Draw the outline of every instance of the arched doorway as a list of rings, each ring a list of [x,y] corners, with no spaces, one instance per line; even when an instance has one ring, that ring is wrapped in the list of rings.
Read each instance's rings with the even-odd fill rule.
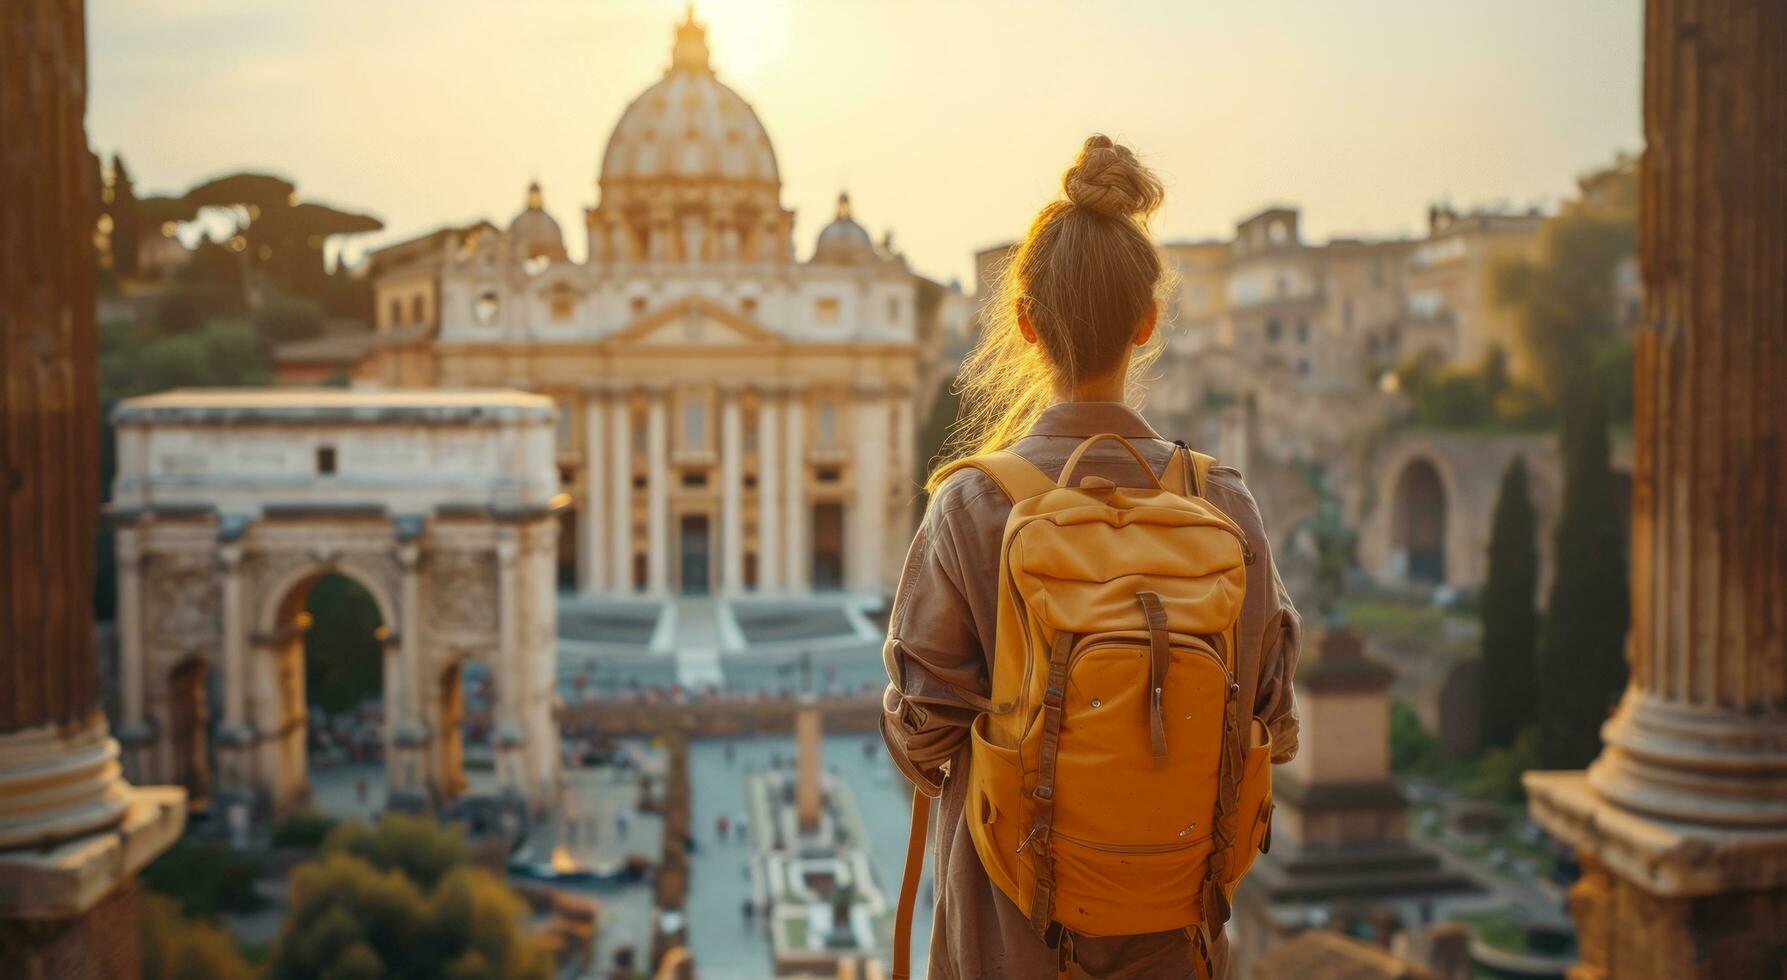
[[[317,803],[332,811],[366,812],[383,806],[385,781],[383,771],[389,736],[385,705],[386,677],[396,666],[387,640],[389,633],[379,601],[360,580],[337,571],[324,571],[291,584],[278,604],[276,640],[256,671],[260,676],[257,727],[262,737],[262,771],[271,776],[274,808],[280,810]],[[324,800],[313,799],[311,760],[314,752]]]
[[[1445,546],[1447,523],[1447,503],[1445,487],[1436,468],[1431,461],[1421,458],[1411,461],[1403,468],[1396,481],[1393,499],[1393,542],[1396,554],[1400,557],[1405,581],[1444,586],[1447,580]]]
[[[214,765],[210,747],[213,718],[211,707],[214,672],[208,662],[201,658],[194,657],[178,663],[168,674],[168,711],[170,763],[168,769],[175,783],[187,789],[189,808],[196,810],[206,808],[212,792]]]

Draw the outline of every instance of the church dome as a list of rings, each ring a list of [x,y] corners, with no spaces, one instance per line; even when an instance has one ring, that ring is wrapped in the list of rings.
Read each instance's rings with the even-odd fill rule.
[[[561,259],[567,257],[561,227],[543,208],[543,197],[540,184],[536,181],[529,184],[525,208],[510,222],[507,234],[512,252],[519,260],[526,261],[542,257]]]
[[[833,264],[847,264],[875,260],[877,253],[869,232],[853,219],[847,193],[839,193],[835,219],[820,232],[812,259],[814,263]]]
[[[603,157],[600,183],[670,179],[712,179],[769,184],[779,189],[779,174],[774,151],[763,125],[750,105],[732,89],[717,80],[710,65],[705,26],[695,23],[692,11],[677,29],[671,64],[664,77],[648,88],[628,106],[613,131]]]

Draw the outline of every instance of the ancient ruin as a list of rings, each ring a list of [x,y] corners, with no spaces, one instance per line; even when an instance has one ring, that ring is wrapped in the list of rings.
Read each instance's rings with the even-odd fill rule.
[[[267,389],[248,391],[179,391],[127,400],[116,411],[119,465],[109,517],[117,524],[121,713],[127,765],[136,778],[177,782],[201,799],[213,793],[279,813],[303,806],[308,799],[304,651],[305,593],[325,573],[349,576],[372,595],[382,621],[386,772],[393,798],[438,803],[461,793],[462,664],[473,660],[489,667],[495,686],[491,740],[499,787],[538,806],[553,798],[559,765],[553,579],[557,540],[553,511],[557,482],[551,459],[554,409],[544,397],[505,392],[356,393],[330,390]],[[222,693],[213,774],[207,766],[208,674]]]

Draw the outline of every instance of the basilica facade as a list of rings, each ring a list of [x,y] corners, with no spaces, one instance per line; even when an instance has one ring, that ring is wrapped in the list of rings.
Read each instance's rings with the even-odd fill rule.
[[[568,259],[565,236],[536,183],[506,229],[485,223],[441,231],[382,250],[372,257],[378,334],[355,370],[355,383],[452,388],[504,386],[546,394],[558,405],[557,454],[563,491],[560,585],[587,594],[887,593],[896,581],[916,495],[914,433],[921,356],[913,274],[886,238],[879,245],[853,217],[846,195],[804,260],[796,257],[793,212],[781,205],[778,160],[764,126],[748,103],[715,76],[704,27],[691,16],[678,27],[666,74],[625,107],[602,156],[596,205],[584,212],[585,261]]]

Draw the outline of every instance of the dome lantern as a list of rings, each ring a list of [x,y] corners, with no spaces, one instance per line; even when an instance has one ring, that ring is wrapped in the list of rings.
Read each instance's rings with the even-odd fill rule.
[[[687,9],[685,21],[677,27],[675,43],[673,47],[671,72],[711,73],[705,26],[695,20],[692,2]]]

